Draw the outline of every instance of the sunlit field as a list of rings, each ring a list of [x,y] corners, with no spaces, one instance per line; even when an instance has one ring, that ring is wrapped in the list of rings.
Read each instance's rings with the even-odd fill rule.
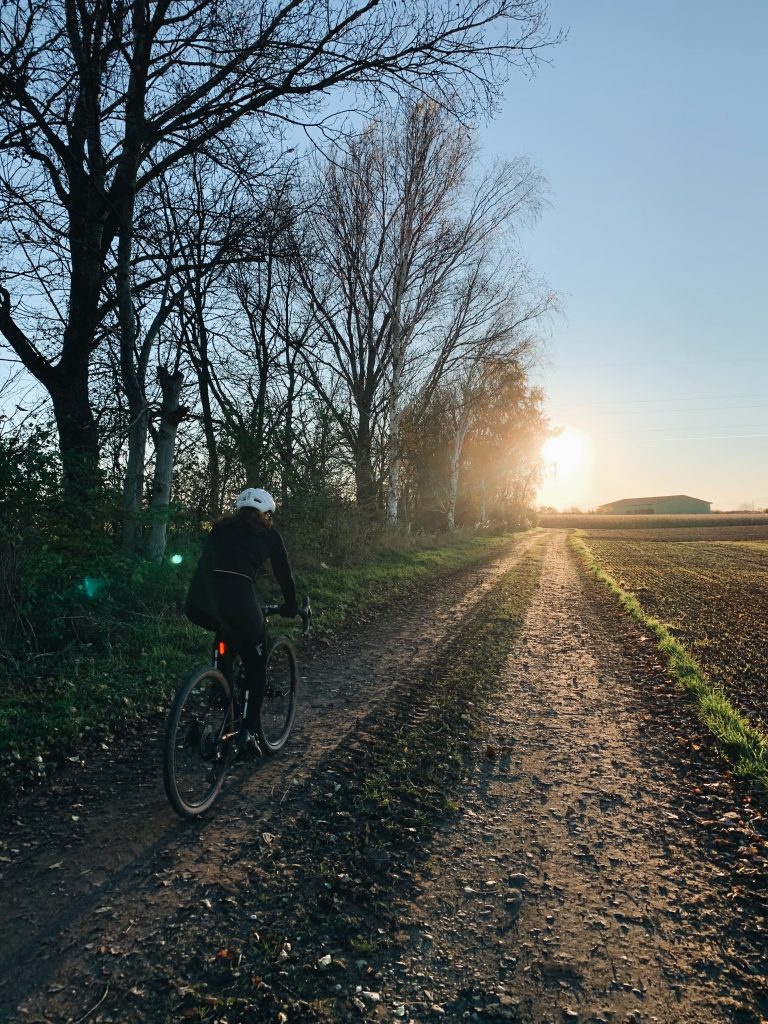
[[[621,587],[635,595],[645,612],[665,623],[696,660],[712,682],[721,687],[730,701],[752,724],[766,726],[768,713],[768,520],[761,526],[745,521],[739,524],[659,528],[606,529],[603,524],[585,531],[583,539],[600,567],[612,576]],[[725,520],[724,516],[695,518]]]
[[[721,513],[708,515],[625,515],[555,514],[539,515],[538,524],[546,528],[578,528],[590,531],[621,531],[625,533],[646,534],[653,530],[653,537],[658,540],[664,539],[656,531],[670,532],[676,539],[680,540],[680,530],[693,530],[691,538],[699,540],[708,539],[768,539],[768,513]]]

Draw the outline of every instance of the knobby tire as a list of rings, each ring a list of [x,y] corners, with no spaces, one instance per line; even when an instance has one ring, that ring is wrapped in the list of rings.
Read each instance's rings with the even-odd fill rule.
[[[257,730],[260,746],[265,754],[274,754],[283,748],[291,732],[296,710],[298,679],[298,665],[296,653],[290,641],[282,636],[275,639],[270,646],[267,654],[266,677],[264,692],[260,703]]]
[[[231,687],[224,675],[209,665],[193,672],[179,689],[167,717],[163,749],[163,775],[166,794],[175,811],[182,817],[195,818],[208,810],[220,793],[234,744],[233,731],[233,707]]]

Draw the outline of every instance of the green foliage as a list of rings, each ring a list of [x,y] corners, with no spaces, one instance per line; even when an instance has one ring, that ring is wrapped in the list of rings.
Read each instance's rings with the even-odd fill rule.
[[[0,601],[2,640],[0,651],[0,777],[30,778],[64,757],[74,757],[164,709],[171,691],[185,672],[207,656],[209,635],[189,625],[180,612],[206,526],[182,507],[170,510],[167,555],[160,564],[124,557],[119,548],[120,496],[102,485],[78,488],[79,501],[73,500],[72,479],[65,480],[51,434],[37,430],[26,437],[0,438]],[[316,480],[305,487],[300,481],[280,507],[278,525],[286,539],[299,591],[312,595],[316,631],[321,633],[366,614],[423,584],[427,578],[484,560],[509,538],[490,534],[414,534],[358,512],[353,502],[330,483]],[[266,602],[278,593],[268,569],[258,588]]]
[[[513,538],[511,534],[479,535],[463,533],[452,537],[442,536],[443,545],[439,546],[436,540],[424,540],[429,546],[381,550],[377,561],[361,565],[340,567],[320,566],[296,574],[300,592],[311,594],[316,625],[321,632],[335,628],[345,620],[370,616],[393,600],[424,583],[428,578],[455,571],[489,558]]]
[[[60,492],[60,467],[51,446],[50,433],[37,429],[27,436],[0,436],[0,640],[5,644],[28,623],[24,589],[30,586],[28,561],[30,552],[40,547],[55,526],[52,512]]]
[[[124,628],[131,615],[156,615],[179,605],[199,545],[186,513],[173,509],[169,529],[171,551],[182,555],[182,564],[172,565],[169,558],[157,566],[123,557],[118,549],[120,508],[120,496],[102,485],[79,488],[76,501],[70,480],[65,480],[51,432],[37,429],[26,435],[0,437],[0,633],[5,661],[13,665],[21,686],[30,687],[33,668],[18,670],[30,659],[49,659],[84,644],[95,651],[111,649],[115,634]]]
[[[53,448],[52,432],[41,429],[36,429],[26,435],[0,435],[0,543],[12,542],[32,530],[38,530],[49,524],[45,522],[45,514],[53,498],[60,493],[60,466]]]
[[[169,556],[160,564],[124,559],[112,546],[87,558],[66,557],[48,545],[28,555],[17,614],[25,627],[4,650],[0,665],[0,777],[18,784],[45,773],[62,759],[81,756],[98,743],[111,743],[114,736],[136,728],[139,723],[165,710],[174,687],[188,670],[208,656],[209,634],[189,625],[180,612],[198,549],[197,538],[178,534],[173,550],[182,554],[182,562],[174,563]],[[296,572],[299,589],[312,595],[316,631],[321,634],[363,614],[369,614],[430,577],[487,559],[508,537],[481,536],[461,539],[446,548],[391,550],[377,562],[354,567],[306,565]],[[271,577],[265,577],[264,598],[271,599],[276,589]]]

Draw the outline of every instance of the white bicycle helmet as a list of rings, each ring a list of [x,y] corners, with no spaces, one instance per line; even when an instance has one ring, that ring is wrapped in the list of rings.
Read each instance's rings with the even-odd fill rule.
[[[239,494],[236,500],[236,509],[245,508],[253,508],[261,512],[273,512],[276,508],[276,504],[272,496],[266,490],[259,488],[247,488]]]

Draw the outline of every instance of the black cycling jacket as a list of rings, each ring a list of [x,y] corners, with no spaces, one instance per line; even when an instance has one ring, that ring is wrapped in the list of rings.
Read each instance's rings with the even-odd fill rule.
[[[275,528],[267,528],[257,533],[250,531],[243,522],[236,517],[215,525],[204,541],[202,553],[191,582],[187,605],[216,615],[216,604],[213,592],[213,577],[220,583],[229,574],[246,578],[253,582],[261,566],[268,560],[281,590],[286,606],[296,607],[296,591],[286,550],[280,533]]]

